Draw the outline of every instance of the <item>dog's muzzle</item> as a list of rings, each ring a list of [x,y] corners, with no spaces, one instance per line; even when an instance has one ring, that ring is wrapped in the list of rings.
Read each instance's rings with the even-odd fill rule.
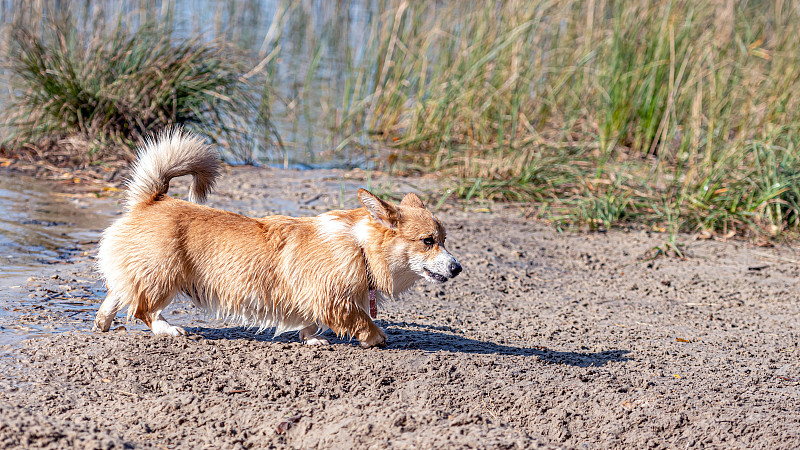
[[[444,264],[440,264],[436,270],[432,270],[428,268],[424,268],[426,274],[429,279],[439,283],[443,283],[457,276],[462,270],[462,266],[452,256],[448,255],[450,260]],[[440,266],[444,265],[444,267]]]

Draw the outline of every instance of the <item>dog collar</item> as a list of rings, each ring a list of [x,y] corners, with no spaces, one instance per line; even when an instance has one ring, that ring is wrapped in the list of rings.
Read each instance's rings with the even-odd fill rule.
[[[376,318],[377,314],[377,289],[369,266],[369,262],[363,249],[364,248],[360,248],[361,253],[365,264],[365,269],[368,286],[369,306],[369,313],[372,319]]]
[[[374,319],[376,318],[377,314],[377,299],[376,290],[374,289],[370,289],[369,292],[369,300],[370,316]]]

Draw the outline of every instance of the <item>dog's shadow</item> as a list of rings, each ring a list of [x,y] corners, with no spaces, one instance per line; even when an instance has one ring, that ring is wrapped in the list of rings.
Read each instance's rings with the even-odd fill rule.
[[[561,364],[579,367],[601,366],[611,362],[624,362],[630,360],[625,355],[630,351],[616,349],[597,352],[576,352],[552,350],[544,347],[520,347],[473,339],[458,335],[456,330],[446,326],[436,326],[420,324],[412,322],[379,321],[375,322],[384,329],[388,337],[388,349],[413,349],[431,352],[444,351],[458,353],[535,357],[548,363]],[[195,327],[185,329],[189,332],[211,340],[224,339],[244,339],[265,342],[298,343],[297,333],[287,333],[274,337],[271,332],[258,332],[251,328],[240,327],[214,328]],[[324,336],[333,344],[346,345],[358,345],[355,340],[340,339],[328,331]]]

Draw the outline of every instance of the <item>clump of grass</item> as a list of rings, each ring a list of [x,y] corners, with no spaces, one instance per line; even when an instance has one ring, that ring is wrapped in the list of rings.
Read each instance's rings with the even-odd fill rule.
[[[132,32],[119,27],[111,33],[88,37],[77,34],[67,23],[34,33],[20,27],[13,30],[7,64],[15,90],[9,104],[4,105],[6,124],[10,126],[10,134],[6,136],[7,146],[37,145],[43,142],[60,142],[71,148],[78,159],[96,161],[105,158],[131,158],[136,144],[143,136],[173,124],[182,124],[207,136],[214,142],[232,151],[233,159],[251,161],[245,130],[246,121],[256,115],[256,101],[242,75],[245,70],[242,59],[236,51],[215,41],[203,42],[199,39],[175,39],[168,29],[155,26],[143,26]]]

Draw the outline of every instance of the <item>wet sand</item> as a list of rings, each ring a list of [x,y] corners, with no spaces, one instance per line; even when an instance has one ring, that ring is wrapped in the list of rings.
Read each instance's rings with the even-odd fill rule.
[[[798,251],[788,247],[762,248],[743,242],[722,242],[681,237],[688,259],[648,257],[667,239],[664,234],[639,231],[599,233],[558,233],[553,227],[524,218],[525,209],[511,206],[466,210],[446,202],[438,215],[447,228],[449,249],[462,263],[465,273],[444,285],[420,283],[378,313],[378,324],[388,332],[388,348],[363,350],[355,342],[333,339],[333,345],[321,348],[300,345],[295,335],[273,336],[204,317],[185,302],[175,302],[167,319],[190,330],[189,337],[152,337],[140,323],[127,323],[121,313],[112,333],[90,333],[92,310],[65,310],[51,292],[72,293],[93,308],[102,300],[102,285],[93,269],[95,246],[88,242],[58,264],[36,266],[18,290],[22,311],[5,319],[54,329],[26,342],[14,341],[0,350],[0,446],[54,448],[442,448],[800,448],[800,319]],[[250,215],[282,214],[311,215],[334,208],[356,206],[355,189],[370,184],[375,191],[437,191],[433,180],[368,179],[365,173],[331,171],[294,172],[249,168],[228,169],[209,205]],[[112,200],[83,198],[108,212],[116,208]],[[186,183],[178,183],[170,192],[186,193]]]

